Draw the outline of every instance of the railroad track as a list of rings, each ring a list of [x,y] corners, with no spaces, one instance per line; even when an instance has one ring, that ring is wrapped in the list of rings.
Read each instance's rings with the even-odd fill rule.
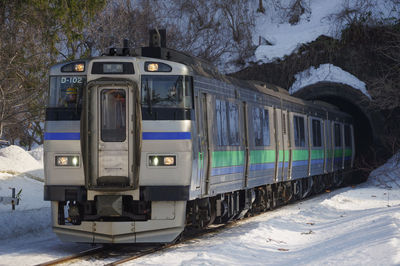
[[[180,240],[174,243],[162,245],[136,244],[106,245],[93,248],[71,255],[36,265],[39,266],[62,265],[68,265],[85,261],[95,261],[97,262],[104,261],[104,265],[109,266],[117,265],[134,260],[143,256],[155,253],[192,240],[202,236],[214,234],[222,230],[233,226],[239,220],[200,230],[190,231],[185,233]]]

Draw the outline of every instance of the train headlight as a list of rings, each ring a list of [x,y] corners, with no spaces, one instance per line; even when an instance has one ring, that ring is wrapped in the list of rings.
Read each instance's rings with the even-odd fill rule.
[[[75,156],[74,158],[73,156],[71,161],[73,166],[78,166],[79,164],[79,158]]]
[[[84,72],[85,68],[85,64],[81,63],[77,64],[75,64],[74,67],[75,72]]]
[[[165,157],[164,158],[164,165],[168,166],[175,165],[175,157],[173,156],[167,156]]]
[[[147,158],[149,158],[148,162],[150,167],[163,166],[176,166],[176,156],[174,155],[152,155]]]
[[[56,166],[67,166],[68,164],[68,157],[64,156],[56,156]]]
[[[158,71],[158,64],[156,63],[149,63],[147,66],[147,71],[154,72]]]
[[[150,161],[150,165],[153,166],[158,166],[159,165],[159,161],[158,157],[155,156],[151,158]]]
[[[55,156],[55,165],[58,166],[65,166],[74,167],[78,167],[80,162],[79,161],[79,156],[74,155],[70,156],[69,155],[67,156]]]
[[[76,62],[78,63],[73,63],[67,64],[61,67],[61,72],[84,72],[85,70],[85,63],[83,62]]]
[[[169,65],[164,63],[158,62],[145,62],[145,71],[150,72],[170,72],[172,71],[172,67]]]

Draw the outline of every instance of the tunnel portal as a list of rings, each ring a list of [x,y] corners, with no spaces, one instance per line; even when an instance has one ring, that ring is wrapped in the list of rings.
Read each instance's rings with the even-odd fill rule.
[[[352,115],[354,120],[354,130],[356,150],[356,159],[368,160],[368,158],[371,148],[381,146],[381,138],[383,134],[384,117],[377,111],[370,107],[370,99],[360,91],[348,85],[330,82],[319,82],[305,87],[304,87],[293,94],[293,96],[307,100],[318,100],[327,102],[338,107],[342,111]]]

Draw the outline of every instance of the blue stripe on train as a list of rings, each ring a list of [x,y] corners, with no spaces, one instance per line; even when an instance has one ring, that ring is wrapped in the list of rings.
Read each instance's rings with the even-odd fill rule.
[[[300,160],[298,161],[293,161],[292,163],[292,167],[303,166],[308,166],[308,160]]]
[[[263,170],[274,169],[275,167],[275,163],[267,163],[265,164],[254,164],[250,165],[250,171],[259,171]]]
[[[239,173],[243,173],[244,171],[244,166],[231,166],[233,167],[228,167],[212,168],[211,172],[211,176],[223,175]]]
[[[190,140],[191,138],[191,132],[143,132],[142,135],[142,139],[145,140]]]
[[[324,163],[324,159],[312,159],[311,162],[311,164],[323,164]]]
[[[44,135],[44,140],[80,140],[80,133],[78,132],[45,132]]]

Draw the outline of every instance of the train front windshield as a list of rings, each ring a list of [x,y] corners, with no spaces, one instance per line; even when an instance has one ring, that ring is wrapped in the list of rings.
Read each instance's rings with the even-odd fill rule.
[[[86,76],[54,76],[50,78],[50,94],[48,107],[68,108],[72,108],[76,109],[81,107],[83,89],[86,83]]]
[[[142,105],[147,106],[157,107],[184,108],[192,109],[192,97],[191,78],[186,76],[170,75],[142,75],[141,81],[141,85]]]

